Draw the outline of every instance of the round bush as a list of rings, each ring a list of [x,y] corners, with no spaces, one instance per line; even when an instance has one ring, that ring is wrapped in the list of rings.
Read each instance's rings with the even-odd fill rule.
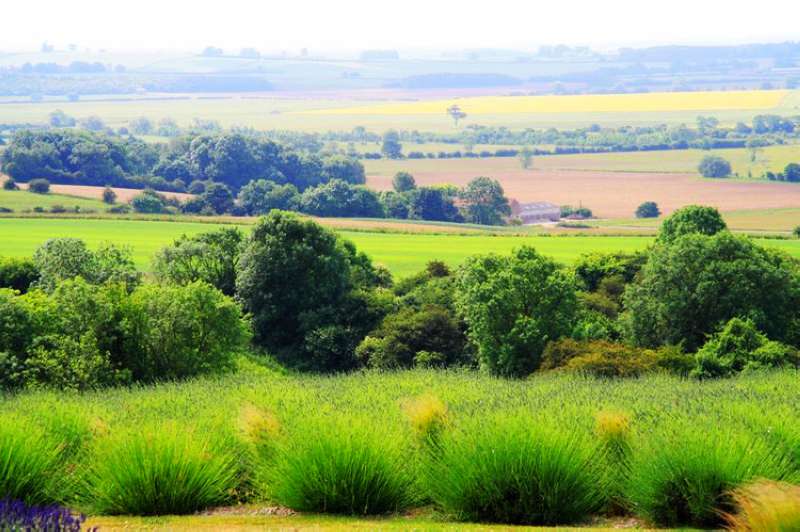
[[[341,417],[337,421],[325,420],[305,423],[280,444],[272,462],[264,465],[267,490],[271,499],[294,510],[355,515],[367,515],[398,511],[407,507],[412,503],[411,488],[413,481],[408,471],[408,461],[401,445],[382,430],[375,430],[375,425]]]
[[[87,475],[87,503],[98,513],[112,515],[149,515],[188,514],[228,501],[237,474],[233,459],[211,451],[209,445],[194,435],[174,428],[158,426],[116,435],[101,443],[92,459],[93,466]]]
[[[31,179],[28,184],[28,190],[34,193],[45,194],[49,193],[50,189],[50,182],[45,179]]]
[[[792,474],[793,469],[780,453],[774,453],[775,448],[749,435],[738,433],[724,433],[718,430],[695,430],[691,427],[683,427],[680,438],[654,434],[644,448],[637,449],[631,464],[631,473],[625,488],[625,494],[635,512],[655,524],[666,527],[689,526],[704,528],[715,528],[721,524],[723,514],[732,512],[734,507],[730,492],[744,483],[757,478],[780,480]]]
[[[473,422],[443,438],[439,453],[433,456],[423,475],[425,484],[433,501],[446,512],[461,520],[538,525],[568,524],[581,521],[604,505],[605,482],[598,466],[598,450],[573,433],[558,431],[535,423],[520,414],[495,419],[489,423]]]
[[[0,499],[22,500],[27,504],[42,504],[55,502],[51,499],[51,488],[57,479],[59,460],[59,445],[49,439],[40,431],[27,422],[4,416],[0,421]]]

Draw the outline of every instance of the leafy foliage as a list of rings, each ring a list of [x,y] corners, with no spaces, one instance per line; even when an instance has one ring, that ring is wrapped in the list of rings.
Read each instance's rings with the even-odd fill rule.
[[[671,242],[684,235],[697,233],[707,235],[713,235],[728,229],[718,210],[712,207],[691,205],[677,210],[663,222],[657,238],[658,242]]]
[[[628,340],[642,346],[675,345],[682,344],[689,352],[701,346],[708,335],[734,317],[748,318],[770,338],[796,345],[800,299],[800,274],[794,262],[782,253],[760,247],[748,238],[724,232],[713,236],[692,234],[681,237],[669,244],[659,244],[654,247],[642,271],[640,280],[627,288],[624,299],[626,309],[625,326]]]
[[[539,368],[541,355],[547,342],[568,334],[577,311],[577,301],[573,279],[558,267],[555,262],[537,253],[532,247],[522,247],[507,257],[488,255],[473,257],[465,263],[458,283],[457,294],[458,308],[468,325],[470,338],[477,346],[480,363],[494,374],[508,376],[524,376]]]

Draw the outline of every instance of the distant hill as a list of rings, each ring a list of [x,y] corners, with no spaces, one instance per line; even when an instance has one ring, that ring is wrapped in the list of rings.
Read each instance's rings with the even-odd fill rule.
[[[411,76],[394,81],[388,84],[389,87],[397,88],[416,89],[449,88],[475,88],[509,86],[519,85],[523,82],[517,78],[503,74],[485,73],[436,73]]]

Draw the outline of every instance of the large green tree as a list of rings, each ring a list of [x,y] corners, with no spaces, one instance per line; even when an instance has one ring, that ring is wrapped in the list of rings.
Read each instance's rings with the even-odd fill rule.
[[[468,183],[465,188],[461,191],[460,196],[464,203],[464,217],[467,222],[485,225],[503,225],[506,217],[511,216],[511,209],[502,187],[498,181],[485,177],[477,177]]]
[[[271,352],[288,364],[302,369],[324,371],[348,369],[356,364],[354,349],[367,332],[372,329],[383,316],[380,312],[374,314],[369,302],[369,292],[376,276],[368,258],[340,239],[332,232],[311,221],[283,211],[273,211],[258,222],[245,243],[239,262],[236,286],[238,296],[245,309],[252,317],[255,343]]]
[[[658,242],[671,242],[681,236],[694,233],[708,235],[712,235],[725,230],[727,226],[718,210],[712,207],[704,206],[690,205],[677,210],[663,221],[657,238]]]
[[[724,232],[714,235],[688,234],[668,243],[659,243],[653,248],[637,282],[627,288],[624,298],[626,311],[625,322],[627,339],[639,345],[652,346],[682,343],[687,350],[695,350],[704,343],[707,336],[734,317],[748,318],[771,339],[796,344],[800,338],[800,275],[797,264],[783,253],[761,247],[748,238]]]
[[[539,254],[532,247],[521,247],[508,256],[486,255],[473,257],[465,263],[457,285],[457,308],[469,326],[469,337],[477,347],[481,365],[497,375],[522,377],[538,369],[543,351],[548,342],[569,334],[576,317],[578,307],[573,278],[553,261]]]

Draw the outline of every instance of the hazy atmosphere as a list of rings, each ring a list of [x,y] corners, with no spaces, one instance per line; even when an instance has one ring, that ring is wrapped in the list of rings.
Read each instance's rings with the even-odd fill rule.
[[[797,6],[788,0],[766,0],[755,6],[723,0],[677,0],[662,4],[636,0],[533,2],[497,0],[490,6],[445,0],[441,1],[369,2],[359,0],[276,2],[253,2],[246,0],[211,2],[141,0],[133,4],[95,0],[41,0],[34,2],[6,2],[3,8],[3,33],[0,37],[0,50],[36,45],[45,40],[61,46],[74,42],[82,47],[118,49],[163,49],[186,50],[209,44],[227,47],[250,46],[269,51],[307,48],[316,53],[383,47],[411,49],[432,48],[535,47],[542,44],[582,44],[600,46],[617,46],[662,44],[711,44],[785,40],[797,35]]]

